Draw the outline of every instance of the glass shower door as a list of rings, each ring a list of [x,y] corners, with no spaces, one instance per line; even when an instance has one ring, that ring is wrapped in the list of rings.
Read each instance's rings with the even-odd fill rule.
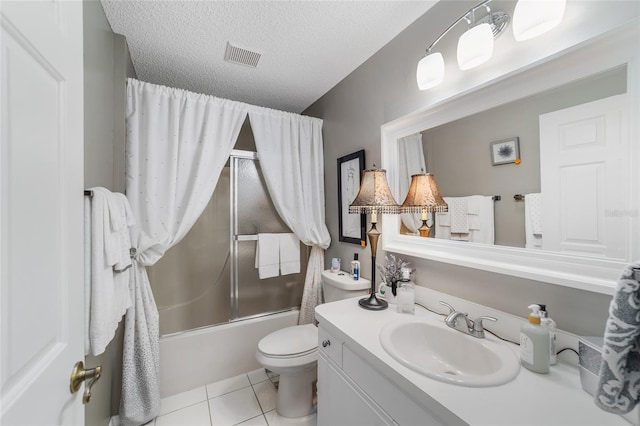
[[[256,153],[243,151],[234,151],[231,158],[231,186],[233,190],[231,211],[232,221],[231,249],[233,261],[231,283],[231,321],[261,314],[287,310],[299,306],[301,301],[308,256],[308,248],[301,243],[301,272],[297,274],[284,275],[261,280],[255,267],[255,258],[258,233],[288,233],[292,232],[279,216],[268,193]]]

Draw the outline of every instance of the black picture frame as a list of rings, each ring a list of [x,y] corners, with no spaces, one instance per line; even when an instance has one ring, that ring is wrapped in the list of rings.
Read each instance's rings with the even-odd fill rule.
[[[365,232],[366,222],[366,215],[348,214],[349,205],[356,197],[360,187],[360,181],[365,163],[365,151],[361,150],[337,159],[338,197],[339,235],[339,241],[366,246]]]

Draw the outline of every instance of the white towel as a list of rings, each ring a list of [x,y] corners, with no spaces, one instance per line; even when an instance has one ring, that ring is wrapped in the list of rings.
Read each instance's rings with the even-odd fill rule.
[[[452,226],[451,225],[449,212],[448,211],[446,212],[437,212],[436,215],[436,220],[437,226],[448,227]]]
[[[525,209],[528,204],[529,208],[529,215],[531,222],[532,232],[534,235],[541,236],[542,234],[542,224],[541,201],[541,193],[532,193],[530,194],[526,194],[525,199]]]
[[[274,277],[279,275],[280,263],[280,234],[266,233],[259,233],[256,248],[255,266],[258,271],[259,278],[264,279]]]
[[[107,196],[108,212],[110,227],[110,231],[108,244],[105,244],[106,250],[107,263],[111,265],[115,272],[122,272],[129,268],[132,264],[130,255],[131,243],[131,236],[129,228],[135,224],[135,219],[128,201],[125,195],[120,193],[109,193]]]
[[[285,275],[292,274],[300,272],[300,241],[296,235],[292,233],[285,233],[279,235],[280,274]]]
[[[530,194],[526,194],[525,199],[525,248],[538,249],[542,249],[543,241],[541,226],[541,198],[539,193],[534,193]],[[539,229],[537,234],[534,224],[534,217],[538,217],[535,220],[538,224]]]
[[[467,202],[467,214],[476,216],[481,214],[482,206],[482,201],[484,198],[484,196],[467,196],[469,197],[462,197],[465,198]]]
[[[468,212],[467,201],[464,197],[455,197],[457,198],[452,198],[450,202],[447,202],[450,215],[451,227],[451,234],[469,234],[469,225],[467,216]]]
[[[93,196],[91,200],[90,233],[84,237],[90,237],[90,286],[89,341],[92,355],[98,355],[103,352],[108,344],[112,339],[122,317],[131,305],[131,301],[129,289],[129,271],[120,272],[114,271],[111,255],[106,254],[113,250],[116,239],[111,230],[111,224],[109,203],[110,191],[104,188],[92,188]]]
[[[478,204],[479,208],[479,214],[476,216],[479,221],[479,225],[475,229],[470,231],[470,241],[478,243],[491,244],[492,246],[495,242],[495,231],[494,214],[495,202],[492,196],[475,195],[467,197],[470,204]]]
[[[480,217],[481,207],[481,203],[478,197],[471,196],[469,197],[465,197],[467,200],[467,214],[468,226],[469,230],[480,230],[482,226],[481,215]]]
[[[436,238],[490,244],[495,244],[494,203],[492,196],[473,195],[465,197],[443,197],[451,210],[451,205],[456,203],[456,199],[462,199],[466,201],[468,208],[467,215],[467,221],[469,229],[468,234],[454,234],[451,229],[447,220],[447,216],[443,214],[436,214],[435,235]]]

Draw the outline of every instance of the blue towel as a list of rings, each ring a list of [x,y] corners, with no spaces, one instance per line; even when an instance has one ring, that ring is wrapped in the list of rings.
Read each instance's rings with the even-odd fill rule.
[[[640,260],[625,269],[618,283],[616,291],[611,302],[604,337],[603,356],[599,376],[599,382],[595,397],[595,404],[606,411],[618,414],[623,414],[632,410],[638,403],[640,399],[640,284],[638,280],[638,271],[640,271]]]

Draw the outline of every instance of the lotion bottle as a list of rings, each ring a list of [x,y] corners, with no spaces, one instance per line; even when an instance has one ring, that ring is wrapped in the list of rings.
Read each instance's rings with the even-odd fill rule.
[[[358,253],[354,253],[354,259],[351,263],[351,274],[354,280],[359,280],[360,270],[360,263],[358,259],[359,257]]]
[[[539,304],[540,308],[541,319],[541,325],[545,326],[548,329],[550,337],[550,365],[554,365],[557,363],[556,346],[556,324],[554,320],[549,317],[546,308],[546,304]]]
[[[540,305],[533,304],[528,307],[532,311],[528,318],[528,322],[521,325],[520,338],[520,353],[521,363],[525,368],[538,373],[549,373],[550,355],[550,338],[548,329],[541,324],[540,313]]]

